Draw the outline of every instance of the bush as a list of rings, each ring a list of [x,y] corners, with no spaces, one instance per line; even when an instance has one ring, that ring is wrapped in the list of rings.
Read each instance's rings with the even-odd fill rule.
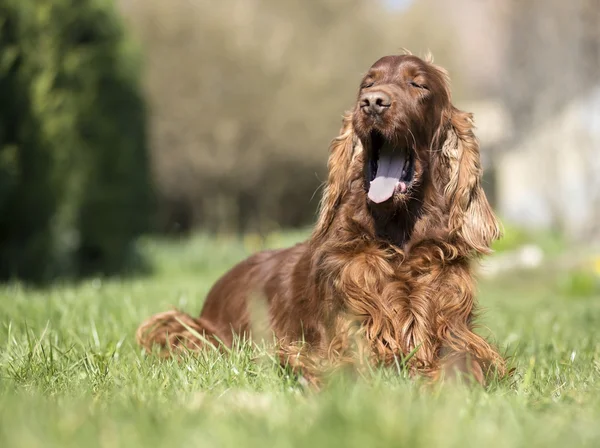
[[[133,239],[150,225],[148,165],[145,140],[145,112],[137,81],[138,73],[135,54],[129,46],[111,1],[105,0],[0,0],[0,259],[0,278],[20,277],[33,280],[43,280],[64,273],[116,272],[121,269]]]

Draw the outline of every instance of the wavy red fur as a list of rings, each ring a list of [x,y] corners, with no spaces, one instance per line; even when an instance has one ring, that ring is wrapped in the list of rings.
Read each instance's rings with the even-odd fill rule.
[[[314,372],[322,362],[366,361],[389,364],[414,352],[408,363],[410,370],[436,377],[447,370],[470,373],[481,383],[489,371],[504,375],[504,360],[491,345],[473,331],[475,308],[475,285],[471,264],[472,260],[489,252],[491,242],[500,236],[499,225],[481,187],[481,169],[478,143],[473,133],[472,116],[452,106],[447,73],[434,64],[411,55],[386,56],[373,65],[362,81],[356,106],[344,118],[339,136],[332,143],[328,166],[329,173],[316,226],[308,241],[287,249],[258,252],[226,273],[209,292],[199,319],[174,311],[153,316],[138,329],[138,342],[148,349],[157,344],[167,354],[181,346],[196,349],[203,345],[195,336],[201,332],[211,344],[218,340],[230,346],[234,334],[251,334],[252,298],[264,297],[271,329],[280,342],[282,361]],[[377,160],[375,133],[388,144],[409,152],[413,169],[406,177],[407,192],[395,191],[391,199],[376,205],[366,196]],[[366,98],[386,98],[383,110],[368,109]]]

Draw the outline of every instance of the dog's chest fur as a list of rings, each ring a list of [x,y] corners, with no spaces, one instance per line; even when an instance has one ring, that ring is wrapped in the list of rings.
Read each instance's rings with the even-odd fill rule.
[[[402,252],[393,250],[377,244],[364,244],[359,247],[353,255],[332,252],[323,258],[322,268],[329,273],[327,280],[337,299],[331,310],[335,315],[345,315],[347,319],[354,320],[360,328],[359,332],[375,357],[380,361],[387,362],[399,356],[406,356],[417,347],[430,340],[436,329],[429,325],[435,321],[436,305],[430,298],[433,294],[435,279],[441,271],[438,260],[427,260],[418,254],[405,256]]]

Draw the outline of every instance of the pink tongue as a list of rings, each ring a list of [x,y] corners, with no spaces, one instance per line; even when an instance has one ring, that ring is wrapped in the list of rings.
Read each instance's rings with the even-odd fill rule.
[[[404,192],[407,186],[400,182],[400,178],[406,158],[404,154],[400,151],[394,152],[392,147],[385,145],[380,152],[378,163],[377,172],[374,180],[370,182],[368,194],[369,199],[376,203],[380,203],[386,201],[393,195],[397,185],[400,184],[400,189]]]

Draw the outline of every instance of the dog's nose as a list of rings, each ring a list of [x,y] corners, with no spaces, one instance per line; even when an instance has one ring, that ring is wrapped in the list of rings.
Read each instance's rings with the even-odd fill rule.
[[[381,91],[374,91],[365,93],[360,97],[360,105],[363,112],[373,115],[381,114],[390,107],[391,103],[391,99],[389,95]]]

